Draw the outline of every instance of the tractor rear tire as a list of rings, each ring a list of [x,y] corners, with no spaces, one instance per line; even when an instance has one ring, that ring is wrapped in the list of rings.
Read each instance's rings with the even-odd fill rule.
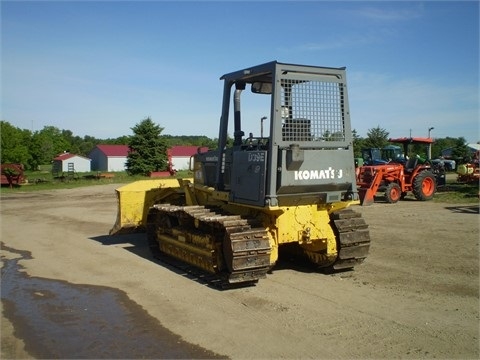
[[[388,185],[385,192],[385,197],[387,202],[392,204],[398,202],[402,196],[402,192],[400,186],[396,183],[393,182],[389,184]]]
[[[431,200],[436,192],[436,180],[435,175],[430,171],[426,170],[421,172],[414,178],[413,185],[413,193],[416,199],[422,201]]]

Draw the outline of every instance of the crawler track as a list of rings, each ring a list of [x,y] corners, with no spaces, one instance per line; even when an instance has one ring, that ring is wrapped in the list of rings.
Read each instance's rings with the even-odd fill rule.
[[[370,243],[370,237],[368,227],[365,221],[361,216],[361,214],[350,209],[346,209],[333,213],[331,216],[331,221],[333,224],[333,228],[337,238],[337,245],[339,248],[337,259],[333,265],[333,269],[337,270],[351,268],[363,262],[368,254]]]
[[[303,255],[307,257],[310,262],[317,265],[321,268],[333,270],[350,269],[360,264],[364,261],[368,254],[370,243],[370,237],[368,227],[365,221],[361,216],[361,214],[350,209],[346,209],[335,212],[330,215],[330,225],[335,233],[337,245],[337,254],[333,257],[322,252],[315,252],[304,249],[300,250]]]
[[[203,206],[181,206],[166,204],[159,204],[152,207],[149,211],[147,221],[147,234],[150,248],[155,257],[165,261],[164,253],[189,265],[180,267],[189,272],[194,271],[191,266],[199,268],[207,272],[209,276],[203,277],[206,281],[220,287],[226,287],[232,284],[249,284],[257,282],[260,278],[264,278],[270,267],[270,255],[271,249],[267,233],[264,228],[252,228],[256,221],[233,215],[225,215],[214,211]],[[173,261],[173,265],[178,267],[178,261]]]
[[[253,284],[265,277],[270,268],[270,257],[271,249],[267,232],[264,228],[251,226],[259,226],[254,219],[245,219],[238,215],[225,215],[202,206],[182,206],[167,204],[156,204],[149,211],[147,221],[147,235],[151,251],[156,258],[177,268],[202,281],[221,288]],[[348,208],[331,214],[331,225],[336,235],[338,252],[336,258],[331,259],[320,253],[302,251],[313,264],[337,270],[352,268],[362,263],[368,255],[370,240],[368,226],[359,213]]]

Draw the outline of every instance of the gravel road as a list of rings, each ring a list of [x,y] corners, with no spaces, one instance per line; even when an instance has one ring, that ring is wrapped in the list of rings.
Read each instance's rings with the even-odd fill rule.
[[[178,347],[188,344],[204,349],[206,356],[236,359],[266,359],[439,358],[479,359],[479,204],[449,204],[433,202],[403,201],[396,204],[377,203],[368,207],[357,207],[369,224],[372,242],[369,256],[364,264],[352,271],[327,275],[313,271],[298,264],[283,262],[255,286],[225,291],[216,290],[151,258],[143,234],[112,236],[107,235],[116,218],[115,184],[82,188],[29,193],[21,191],[1,197],[1,216],[2,266],[16,259],[22,273],[32,278],[67,282],[73,286],[95,285],[122,292],[125,298],[162,326],[178,337]],[[2,298],[1,359],[38,357],[38,347],[32,346],[30,336],[21,336],[20,321],[28,322],[13,304]],[[163,358],[173,356],[160,347],[152,357]],[[114,335],[117,328],[106,324],[105,332]],[[124,337],[114,336],[117,346],[123,346]],[[130,357],[150,357],[152,352]],[[96,357],[113,357],[99,352]],[[21,252],[27,252],[29,256],[20,257]]]

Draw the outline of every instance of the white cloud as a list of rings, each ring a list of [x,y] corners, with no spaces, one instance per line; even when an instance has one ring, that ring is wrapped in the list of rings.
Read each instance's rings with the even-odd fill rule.
[[[321,41],[301,44],[293,49],[295,52],[300,51],[319,51],[337,49],[350,49],[383,42],[387,35],[384,31],[370,31],[372,32],[357,33],[353,33],[341,35],[335,35],[329,38],[325,38]]]
[[[396,2],[388,4],[382,3],[381,7],[372,6],[362,7],[354,11],[355,15],[371,20],[383,21],[384,22],[399,21],[403,21],[421,18],[423,15],[424,9],[424,5],[421,3],[406,3]],[[396,7],[387,6],[392,4]],[[402,7],[398,6],[402,3]]]

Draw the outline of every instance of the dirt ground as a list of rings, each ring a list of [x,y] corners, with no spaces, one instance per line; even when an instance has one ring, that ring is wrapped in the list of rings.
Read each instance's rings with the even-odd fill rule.
[[[64,280],[74,284],[100,285],[122,290],[165,327],[186,341],[231,359],[261,359],[444,358],[479,359],[479,204],[459,205],[432,202],[404,201],[395,204],[376,203],[368,207],[357,207],[370,226],[371,240],[370,254],[365,263],[353,271],[329,275],[283,264],[255,286],[225,291],[219,291],[187,277],[151,259],[142,235],[124,235],[109,240],[107,235],[116,218],[115,184],[76,189],[6,195],[1,198],[1,220],[2,262],[19,256],[9,248],[30,251],[32,258],[19,261],[29,276]],[[2,358],[31,358],[24,348],[28,340],[15,337],[16,324],[9,321],[2,312],[1,334]]]

